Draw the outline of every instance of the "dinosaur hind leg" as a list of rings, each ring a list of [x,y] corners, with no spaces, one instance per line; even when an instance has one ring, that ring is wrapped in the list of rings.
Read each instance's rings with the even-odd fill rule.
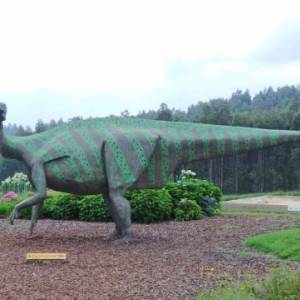
[[[33,230],[35,226],[36,226],[40,215],[43,207],[44,202],[40,202],[42,203],[37,204],[32,207],[31,223],[30,230],[30,235],[34,234],[33,233]]]
[[[109,193],[105,193],[104,196],[105,201],[108,207],[116,227],[114,232],[112,236],[115,239],[114,244],[118,244],[125,243],[129,241],[131,237],[130,226],[131,228],[131,209],[128,200],[124,197],[122,193],[118,192],[110,191]]]

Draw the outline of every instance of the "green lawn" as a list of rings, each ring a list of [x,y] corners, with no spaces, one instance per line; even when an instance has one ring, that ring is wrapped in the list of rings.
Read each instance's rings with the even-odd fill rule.
[[[247,239],[244,244],[249,247],[253,247],[258,250],[263,252],[277,256],[281,258],[286,259],[297,261],[300,261],[300,229],[291,229],[287,230],[277,231],[271,233],[258,235]]]
[[[251,291],[249,287],[246,285],[239,285],[241,286],[226,287],[220,288],[214,291],[201,294],[195,299],[197,300],[258,300]]]

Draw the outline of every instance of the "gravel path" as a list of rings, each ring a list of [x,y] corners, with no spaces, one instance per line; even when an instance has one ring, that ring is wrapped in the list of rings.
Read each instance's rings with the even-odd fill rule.
[[[177,223],[171,222],[158,224],[133,226],[134,240],[128,245],[114,246],[102,238],[112,230],[114,224],[103,224],[76,222],[67,222],[44,220],[39,223],[34,237],[28,238],[28,221],[17,221],[15,226],[9,226],[6,220],[0,220],[0,299],[104,299],[139,299],[191,299],[200,291],[215,287],[224,281],[241,279],[245,276],[261,276],[270,270],[275,263],[271,258],[253,253],[247,254],[242,242],[247,237],[258,233],[296,225],[299,219],[290,217],[215,217],[197,221]],[[24,257],[27,252],[66,252],[69,258],[67,263],[52,262],[26,263]]]

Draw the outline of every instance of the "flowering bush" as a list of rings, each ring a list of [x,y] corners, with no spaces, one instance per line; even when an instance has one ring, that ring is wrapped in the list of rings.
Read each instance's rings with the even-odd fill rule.
[[[184,168],[181,172],[180,177],[181,180],[183,180],[196,177],[197,174],[194,172],[190,170],[184,170]]]
[[[15,173],[14,176],[6,178],[6,179],[1,182],[0,189],[2,192],[3,193],[10,192],[8,191],[13,191],[17,193],[24,193],[32,190],[33,189],[28,177],[26,174],[19,172],[20,173]]]
[[[178,221],[185,221],[196,220],[200,219],[204,217],[204,215],[201,208],[196,202],[192,200],[182,199],[178,204],[177,208],[175,210],[175,219]]]
[[[11,201],[16,200],[18,198],[18,194],[17,194],[14,192],[10,192],[6,193],[5,195],[3,195],[2,199],[4,200]]]
[[[19,172],[17,173],[15,173],[14,176],[6,178],[5,180],[1,182],[1,184],[5,184],[5,183],[9,184],[14,183],[24,183],[29,182],[28,176],[26,174]]]
[[[137,222],[150,223],[175,219],[179,221],[197,220],[205,216],[215,215],[219,211],[221,198],[222,194],[219,188],[209,181],[195,178],[196,174],[189,170],[183,170],[179,179],[175,182],[170,182],[162,189],[131,190],[127,192],[126,196],[131,205],[132,211],[132,219]],[[43,213],[43,217],[52,219],[69,220],[94,221],[107,221],[111,220],[109,213],[102,196],[98,195],[94,196],[77,196],[75,195],[50,191],[48,198],[44,204]],[[7,215],[10,213],[16,203],[23,200],[19,198],[16,202],[8,201],[0,206],[0,214]],[[4,184],[15,183],[19,178],[22,183],[22,181],[28,180],[27,175],[18,175],[6,180]],[[31,209],[29,208],[21,211],[20,217],[26,218],[30,218],[31,214]],[[16,193],[8,193],[7,197],[15,198]],[[26,197],[30,196],[27,191],[20,196]],[[2,210],[1,206],[5,206]]]
[[[212,183],[206,180],[202,180],[194,178],[196,174],[189,170],[183,170],[178,181],[174,182],[169,182],[165,187],[171,196],[172,196],[173,204],[175,208],[175,218],[177,219],[188,220],[193,214],[191,210],[194,210],[196,204],[198,205],[204,215],[210,216],[214,215],[218,213],[220,209],[220,203],[222,194],[219,188]],[[182,209],[180,208],[182,204],[186,204],[186,200],[194,201],[194,206],[190,203]],[[176,209],[178,209],[177,216],[181,216],[176,218]],[[183,216],[184,213],[187,216]],[[185,201],[182,202],[183,198]]]

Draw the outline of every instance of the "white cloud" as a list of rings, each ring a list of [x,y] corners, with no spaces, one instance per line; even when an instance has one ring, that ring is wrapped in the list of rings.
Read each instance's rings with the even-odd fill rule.
[[[0,90],[30,91],[43,88],[53,90],[64,91],[116,89],[156,87],[163,84],[165,64],[174,59],[205,59],[213,56],[226,57],[236,57],[253,50],[287,15],[296,14],[288,7],[294,1],[284,1],[280,5],[266,1],[187,1],[147,1],[139,0],[115,1],[79,1],[59,0],[45,1],[35,0],[21,1],[0,1],[0,24],[1,36],[0,59]]]
[[[299,38],[300,32],[300,20],[295,21],[288,21],[283,24],[278,30],[270,35],[262,48],[257,50],[253,58],[255,60],[261,63],[268,64],[282,64],[300,61],[300,42]]]
[[[27,101],[23,112],[35,106],[37,112],[28,112],[13,117],[14,122],[23,119],[30,123],[39,116],[45,118],[71,117],[71,113],[87,115],[94,112],[95,105],[100,102],[103,114],[118,113],[128,107],[133,113],[143,108],[156,108],[160,102],[165,101],[171,106],[186,106],[196,101],[218,96],[227,96],[236,88],[252,88],[256,90],[271,83],[288,84],[300,77],[298,66],[282,69],[275,69],[253,61],[256,52],[265,46],[271,36],[286,22],[300,20],[300,5],[298,1],[291,0],[279,1],[259,0],[247,1],[229,0],[225,1],[217,0],[206,1],[202,0],[107,0],[0,0],[0,99],[6,100],[15,109],[21,101]],[[53,103],[60,103],[58,109]]]

